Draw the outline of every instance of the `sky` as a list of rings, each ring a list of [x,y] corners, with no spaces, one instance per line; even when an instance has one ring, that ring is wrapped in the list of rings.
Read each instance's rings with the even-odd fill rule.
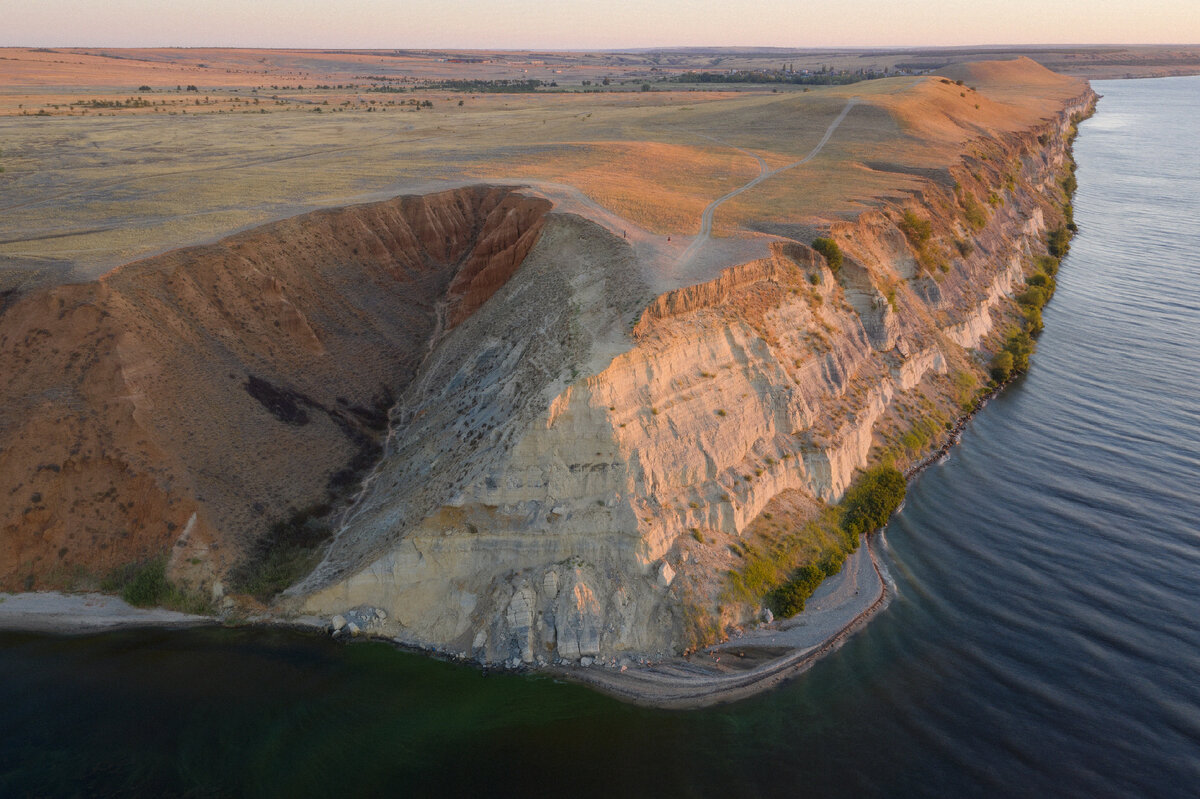
[[[683,46],[770,46],[793,47],[1018,44],[1159,43],[1200,44],[1200,0],[683,0],[294,0],[0,0],[0,46],[197,46],[329,48],[598,49]]]

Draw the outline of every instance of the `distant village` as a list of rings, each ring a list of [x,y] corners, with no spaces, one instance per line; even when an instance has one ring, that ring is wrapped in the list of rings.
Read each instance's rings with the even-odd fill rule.
[[[687,71],[675,77],[675,81],[683,83],[714,83],[727,84],[732,83],[818,85],[843,84],[888,77],[928,74],[929,68],[919,65],[900,65],[896,68],[845,70],[837,70],[823,66],[817,69],[795,69],[793,65],[789,64],[774,70],[763,69],[749,70],[732,68],[718,71]]]

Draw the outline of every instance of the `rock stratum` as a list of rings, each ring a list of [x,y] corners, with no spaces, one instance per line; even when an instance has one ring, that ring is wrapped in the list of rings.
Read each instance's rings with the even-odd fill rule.
[[[837,271],[805,241],[775,238],[765,256],[656,295],[662,265],[645,262],[622,233],[584,216],[557,211],[532,191],[481,186],[311,214],[121,267],[96,283],[60,287],[23,298],[0,316],[0,358],[11,379],[0,390],[0,535],[0,579],[6,587],[52,586],[73,568],[103,569],[168,551],[175,580],[207,590],[262,544],[271,522],[317,502],[336,524],[318,565],[277,599],[275,612],[347,616],[399,640],[488,662],[533,663],[676,652],[702,644],[698,628],[744,624],[758,608],[722,600],[727,571],[738,566],[735,544],[776,513],[810,514],[841,497],[857,471],[878,456],[924,419],[952,420],[1017,311],[1010,297],[1062,218],[1072,124],[1096,99],[1082,82],[1065,101],[1060,77],[1053,88],[1030,119],[1001,127],[959,129],[952,158],[919,174],[919,188],[817,226],[845,255]],[[1019,68],[1050,85],[1040,67]]]

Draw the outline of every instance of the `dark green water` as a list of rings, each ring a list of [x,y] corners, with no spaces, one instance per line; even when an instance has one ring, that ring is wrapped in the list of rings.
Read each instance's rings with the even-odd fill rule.
[[[766,796],[1196,796],[1200,790],[1200,264],[1200,168],[1195,132],[1200,119],[1200,78],[1096,84],[1105,99],[1077,142],[1080,234],[1063,268],[1032,371],[975,418],[949,461],[924,473],[885,535],[884,551],[900,595],[863,631],[793,684],[732,706],[692,713],[647,712],[544,678],[492,675],[371,644],[337,645],[323,638],[263,631],[128,632],[81,638],[0,636],[0,795],[289,796],[365,795]]]

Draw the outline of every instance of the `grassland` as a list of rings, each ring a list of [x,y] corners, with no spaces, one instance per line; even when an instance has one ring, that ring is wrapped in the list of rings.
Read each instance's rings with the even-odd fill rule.
[[[778,54],[471,54],[477,63],[455,63],[454,54],[356,53],[216,50],[105,51],[6,49],[0,57],[0,292],[95,277],[122,263],[310,210],[479,181],[566,187],[616,215],[621,226],[651,237],[686,237],[698,232],[700,213],[711,200],[809,152],[852,96],[861,100],[817,158],[756,186],[718,209],[713,232],[721,237],[752,237],[813,229],[914,189],[917,176],[982,128],[1014,126],[1046,110],[1028,102],[1004,75],[955,75],[965,86],[927,76],[908,75],[838,87],[765,86],[695,87],[666,80],[684,69],[776,64]],[[530,93],[465,92],[431,88],[434,81],[535,79],[559,84]],[[1075,86],[1047,73],[1037,91],[1045,102]],[[840,64],[880,67],[860,54]]]

